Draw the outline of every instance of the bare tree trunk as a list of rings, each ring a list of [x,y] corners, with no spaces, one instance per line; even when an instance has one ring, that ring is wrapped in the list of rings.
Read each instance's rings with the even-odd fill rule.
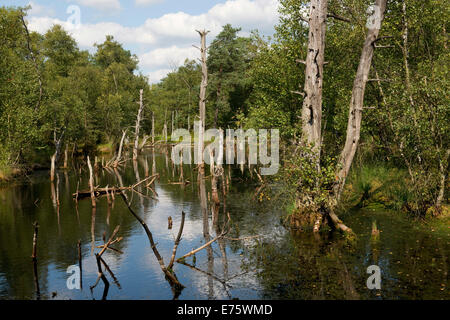
[[[92,206],[94,209],[96,206],[95,195],[94,184],[93,171],[89,156],[87,158],[87,163],[89,170],[90,175],[89,180],[89,184],[91,196],[91,200]]]
[[[173,134],[174,130],[174,111],[172,111],[171,126],[171,135]]]
[[[199,111],[201,124],[199,130],[199,148],[198,152],[200,157],[199,173],[204,174],[204,161],[203,157],[204,143],[205,120],[206,116],[206,94],[208,83],[207,55],[206,54],[207,49],[206,46],[206,37],[209,32],[204,30],[202,31],[197,30],[201,38],[201,47],[200,49],[201,53],[202,73],[202,78],[200,90]]]
[[[360,137],[361,125],[365,90],[372,61],[374,52],[375,44],[379,34],[384,16],[387,0],[376,0],[375,8],[379,11],[379,17],[377,17],[375,22],[368,31],[362,51],[358,68],[354,82],[349,110],[349,115],[346,140],[345,145],[340,156],[338,175],[338,182],[335,187],[334,194],[338,202],[341,195],[355,154],[357,149]]]
[[[122,152],[125,138],[126,137],[127,129],[123,130],[122,136],[119,147],[118,154],[115,161],[114,162],[114,167],[116,168],[118,165],[120,161],[122,156]]]
[[[55,173],[56,163],[58,162],[60,153],[61,146],[63,139],[65,131],[63,131],[59,139],[56,139],[56,130],[54,133],[55,149],[55,153],[52,155],[51,160],[51,173],[50,171],[51,181],[53,182],[55,177]]]
[[[66,169],[68,168],[68,145],[67,143],[65,147],[64,158],[64,163],[63,168]]]
[[[440,168],[440,174],[441,178],[440,185],[439,193],[435,204],[436,208],[440,208],[442,204],[444,197],[445,193],[446,175],[447,171],[446,169],[448,165],[448,159],[450,155],[450,150],[447,150],[445,157],[445,160],[440,160],[439,164]]]
[[[314,146],[314,155],[319,169],[320,156],[322,105],[323,73],[325,46],[325,38],[328,0],[311,0],[310,6],[309,23],[308,50],[306,61],[304,93],[304,97],[302,109],[302,139],[307,143]]]
[[[152,143],[153,147],[155,143],[155,125],[154,116],[154,112],[152,112]]]
[[[133,160],[137,160],[139,148],[139,137],[140,125],[143,109],[144,105],[143,104],[143,89],[141,89],[140,92],[139,108],[137,116],[135,131],[135,139],[133,151]]]
[[[151,136],[145,135],[144,136],[140,145],[139,146],[138,151],[140,152],[145,146],[147,142],[150,137]]]

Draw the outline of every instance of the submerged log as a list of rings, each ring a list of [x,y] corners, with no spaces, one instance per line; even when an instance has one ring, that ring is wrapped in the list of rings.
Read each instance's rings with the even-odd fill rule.
[[[150,183],[145,186],[149,189],[152,182],[158,178],[159,174],[156,174],[146,178],[131,186],[125,187],[108,187],[101,188],[95,187],[93,191],[95,197],[99,197],[105,195],[111,195],[122,192],[122,191],[131,190],[142,184],[150,179]],[[91,197],[91,190],[81,190],[73,194],[74,199],[81,199],[89,197]]]

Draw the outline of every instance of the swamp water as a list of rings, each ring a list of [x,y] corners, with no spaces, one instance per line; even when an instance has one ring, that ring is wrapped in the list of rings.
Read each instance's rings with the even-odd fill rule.
[[[184,261],[191,266],[175,263],[174,270],[179,280],[185,287],[176,298],[183,299],[449,299],[448,284],[448,259],[450,252],[450,233],[436,235],[421,228],[414,228],[414,223],[397,214],[378,211],[359,210],[342,216],[345,222],[357,235],[357,241],[351,246],[339,233],[324,233],[319,236],[291,233],[281,226],[280,217],[286,213],[275,201],[252,201],[257,185],[233,179],[225,202],[227,207],[220,207],[218,220],[213,222],[210,206],[204,211],[199,197],[200,189],[193,166],[184,165],[184,178],[194,183],[184,186],[169,183],[178,180],[179,172],[164,153],[153,154],[149,153],[140,156],[136,167],[131,161],[115,175],[99,169],[94,185],[103,186],[131,185],[145,178],[146,173],[152,174],[153,161],[160,177],[155,186],[157,198],[142,185],[138,189],[142,194],[127,192],[133,210],[149,225],[158,250],[168,265],[180,223],[182,210],[186,213],[183,236],[177,252],[177,258],[204,244],[218,234],[229,212],[233,227],[228,236]],[[112,246],[121,252],[107,250],[102,256],[117,278],[119,285],[104,271],[110,285],[106,299],[174,299],[174,294],[159,265],[143,228],[130,213],[118,194],[112,207],[108,206],[106,197],[99,198],[94,213],[89,198],[79,201],[77,210],[72,194],[78,189],[88,189],[88,172],[83,171],[80,178],[73,170],[59,170],[57,181],[52,186],[47,172],[36,172],[22,184],[0,187],[0,299],[102,299],[104,285],[101,281],[91,292],[90,288],[97,280],[97,266],[94,254],[100,252],[104,233],[107,240],[117,225],[121,225],[118,235],[124,239]],[[69,266],[78,264],[78,251],[77,244],[80,239],[82,252],[82,290],[69,290],[66,284]],[[381,290],[369,290],[366,286],[369,265],[378,265],[381,269]],[[34,220],[39,222],[37,270],[38,295],[31,258]],[[375,219],[381,233],[378,240],[371,240],[372,223]],[[211,189],[210,179],[205,179],[204,196],[207,200]],[[173,229],[168,229],[168,216],[173,218]],[[237,179],[240,174],[238,169],[233,176]]]

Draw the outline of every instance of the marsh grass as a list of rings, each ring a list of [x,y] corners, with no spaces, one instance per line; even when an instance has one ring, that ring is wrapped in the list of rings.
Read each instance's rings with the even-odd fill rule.
[[[409,183],[407,172],[401,169],[395,168],[381,164],[379,165],[370,165],[360,167],[353,171],[348,182],[344,197],[344,203],[346,207],[368,208],[369,207],[381,207],[398,211],[411,211],[411,209],[418,200]]]

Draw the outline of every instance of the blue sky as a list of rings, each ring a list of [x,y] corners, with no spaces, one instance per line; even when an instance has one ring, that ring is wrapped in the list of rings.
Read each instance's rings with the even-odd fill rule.
[[[196,58],[200,54],[191,46],[198,43],[199,39],[195,29],[210,29],[209,42],[215,37],[226,23],[241,27],[244,35],[257,28],[264,35],[271,35],[278,19],[277,0],[61,0],[57,1],[43,0],[1,0],[0,4],[8,6],[25,6],[29,4],[33,7],[28,16],[29,29],[43,33],[55,24],[61,24],[77,41],[82,49],[94,50],[93,44],[102,42],[107,34],[111,34],[129,50],[136,54],[140,61],[139,68],[141,72],[149,77],[152,83],[157,82],[169,72],[184,62],[185,58]],[[75,27],[68,18],[72,15],[67,13],[67,8],[74,5],[80,9],[80,24]]]

